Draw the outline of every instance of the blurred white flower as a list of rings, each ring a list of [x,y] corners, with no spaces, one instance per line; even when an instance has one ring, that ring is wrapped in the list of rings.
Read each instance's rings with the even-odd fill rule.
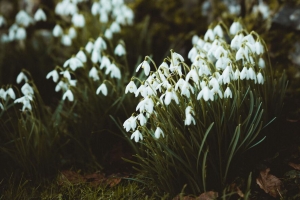
[[[159,127],[157,127],[154,134],[155,138],[159,139],[161,135],[164,137],[164,134],[161,128]]]
[[[75,13],[72,17],[72,22],[75,27],[78,27],[83,28],[85,25],[85,19],[83,15],[78,13]]]
[[[61,26],[57,24],[56,24],[54,28],[53,29],[52,33],[54,37],[58,37],[63,35],[63,30]]]
[[[25,28],[21,27],[19,27],[16,31],[15,35],[15,39],[18,40],[22,40],[26,39],[27,34]]]
[[[71,46],[72,44],[72,40],[70,36],[68,35],[63,35],[61,39],[61,44],[63,44],[65,46]]]
[[[85,49],[88,53],[91,53],[93,49],[94,45],[95,44],[91,41],[90,41],[86,44]]]
[[[113,33],[110,29],[106,29],[105,34],[104,32],[104,36],[108,39],[112,39],[113,35]]]
[[[232,93],[229,87],[227,87],[224,93],[224,98],[230,98],[228,97],[232,98]]]
[[[63,100],[68,99],[70,101],[74,101],[74,96],[71,90],[69,88],[64,94],[62,98]]]
[[[0,16],[0,27],[4,26],[5,24],[6,26],[6,21],[4,17],[1,15]]]
[[[134,139],[136,143],[137,142],[140,140],[143,140],[143,137],[139,130],[137,130],[131,135],[131,139],[135,138]]]
[[[6,97],[4,97],[6,101],[7,99],[7,97],[8,95],[11,99],[15,99],[16,97],[16,96],[12,88],[8,88],[10,89],[7,89],[4,96]]]
[[[31,16],[26,12],[24,10],[20,10],[17,14],[16,16],[16,20],[15,18],[17,24],[20,25],[25,26],[23,27],[27,27],[31,24],[33,24],[33,20]]]
[[[135,130],[137,125],[136,122],[136,117],[134,116],[132,116],[126,120],[123,124],[123,126],[126,130],[127,132],[131,130],[129,129]]]
[[[85,63],[87,60],[87,58],[84,52],[82,51],[84,50],[80,50],[76,55],[77,58],[83,63]]]
[[[28,79],[26,75],[22,72],[21,71],[17,77],[16,81],[18,84],[22,82],[24,80],[26,83],[28,80]]]
[[[212,41],[216,38],[215,37],[213,30],[209,28],[206,33],[205,32],[204,39],[206,41],[210,41],[208,40]]]
[[[185,115],[186,117],[184,121],[185,123],[185,125],[190,125],[192,122],[195,126],[196,123],[194,117],[191,115],[195,115],[193,108],[191,106],[187,106],[189,107],[186,107],[185,111]]]
[[[70,27],[68,31],[68,36],[72,39],[76,38],[77,37],[77,33],[75,28],[74,27]]]
[[[110,29],[111,33],[119,33],[121,30],[121,28],[119,24],[118,23],[114,21],[111,25],[109,29]]]
[[[233,22],[232,25],[231,25],[229,30],[230,34],[234,35],[238,33],[239,31],[243,29],[242,25],[237,21],[235,22]]]
[[[214,93],[205,85],[199,93],[197,97],[197,101],[198,100],[202,98],[206,101],[210,100],[213,101],[214,99],[214,95],[213,97]]]
[[[23,104],[22,111],[23,111],[27,110],[25,109],[32,110],[32,105],[31,107],[30,101],[31,101],[33,100],[31,96],[26,96],[26,95],[24,96],[19,98],[14,101],[14,103],[21,103]]]
[[[118,44],[115,49],[114,52],[115,55],[122,56],[126,54],[126,52],[124,46],[122,44]]]
[[[74,72],[77,68],[82,67],[83,67],[83,63],[76,57],[74,56],[72,57],[66,61],[65,62],[63,66],[65,69],[68,65]]]
[[[47,19],[45,12],[40,8],[35,12],[34,17],[35,21],[46,21]]]
[[[148,62],[144,60],[137,68],[136,71],[137,73],[139,69],[142,68],[143,68],[146,76],[148,76],[150,72],[150,66]]]
[[[51,77],[52,77],[53,81],[53,82],[57,82],[59,77],[59,74],[58,73],[55,69],[51,71],[46,75],[47,80],[48,79]]]
[[[130,81],[126,87],[125,90],[125,94],[129,93],[127,92],[129,91],[131,93],[135,93],[137,90],[137,88],[134,82],[132,81]]]
[[[100,80],[100,78],[99,78],[97,69],[94,67],[93,66],[89,72],[89,77],[93,78],[94,81]]]
[[[258,84],[264,84],[264,80],[263,76],[261,72],[260,71],[257,75],[257,80]]]
[[[25,83],[21,88],[21,92],[26,96],[33,96],[34,92],[33,88],[27,83]]]
[[[96,91],[96,94],[99,94],[100,92],[105,96],[107,96],[108,91],[106,86],[105,83],[102,83],[98,88]]]

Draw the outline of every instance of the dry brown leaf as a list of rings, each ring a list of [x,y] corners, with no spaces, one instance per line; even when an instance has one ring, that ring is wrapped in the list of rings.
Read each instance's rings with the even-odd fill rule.
[[[260,175],[257,179],[256,177],[256,182],[260,187],[262,189],[271,196],[276,198],[279,194],[279,193],[281,186],[281,182],[276,176],[269,174],[270,170],[270,168],[268,168],[260,172]]]
[[[210,191],[203,193],[198,197],[195,199],[200,200],[212,200],[217,198],[218,197],[218,193],[213,191]]]
[[[236,190],[237,194],[241,197],[243,198],[244,197],[244,193],[241,191],[239,187],[237,187]]]
[[[78,173],[73,171],[67,170],[63,171],[62,171],[60,176],[59,177],[58,184],[60,185],[68,183],[75,184],[77,184],[85,182],[84,177]]]
[[[300,164],[297,164],[290,162],[287,164],[297,170],[300,170]]]

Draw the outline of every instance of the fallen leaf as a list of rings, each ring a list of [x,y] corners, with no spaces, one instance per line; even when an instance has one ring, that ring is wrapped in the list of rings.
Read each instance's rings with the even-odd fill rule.
[[[84,177],[78,173],[73,171],[67,170],[63,171],[62,171],[59,177],[58,185],[59,184],[60,185],[68,183],[75,184],[77,184],[85,182]]]
[[[196,200],[212,200],[217,198],[218,197],[218,193],[213,191],[210,191],[203,193],[198,197],[197,196]]]
[[[287,164],[297,170],[300,170],[300,164],[297,164],[290,162]]]
[[[262,189],[271,196],[276,198],[279,194],[279,192],[281,188],[281,182],[276,176],[269,174],[270,170],[270,168],[268,168],[260,172],[260,174],[258,178],[256,178],[256,182],[260,187]]]

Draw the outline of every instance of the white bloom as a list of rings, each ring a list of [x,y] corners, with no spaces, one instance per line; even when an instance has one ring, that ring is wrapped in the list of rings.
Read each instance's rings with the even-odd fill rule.
[[[25,27],[27,27],[31,24],[33,24],[33,20],[31,16],[26,12],[23,10],[21,10],[17,13],[16,18],[16,23]]]
[[[16,81],[18,84],[22,82],[24,80],[26,83],[28,80],[28,79],[26,75],[22,72],[21,71],[17,77]]]
[[[10,89],[6,90],[4,97],[5,95],[5,99],[7,99],[7,96],[10,96],[11,99],[15,99],[16,97],[16,96],[12,88],[8,88]]]
[[[105,34],[104,32],[104,36],[108,39],[112,39],[113,35],[113,33],[110,29],[106,29]]]
[[[136,72],[138,72],[138,70],[142,67],[144,70],[146,76],[148,76],[150,72],[150,66],[148,62],[144,60],[141,64],[137,67]]]
[[[85,25],[85,19],[83,15],[78,13],[75,13],[72,17],[72,22],[75,27],[78,27],[83,28]]]
[[[190,62],[194,62],[198,54],[197,49],[195,46],[189,51],[188,56],[188,58],[192,61]]]
[[[46,21],[47,19],[46,15],[42,9],[40,8],[35,12],[34,17],[35,21]]]
[[[136,121],[136,117],[132,116],[126,120],[123,124],[123,126],[126,130],[127,132],[131,130],[129,129],[135,130],[136,126],[137,126]]]
[[[155,137],[155,138],[159,139],[161,135],[164,137],[164,134],[161,128],[159,127],[157,127],[154,135]]]
[[[118,44],[115,49],[114,52],[115,55],[122,56],[126,54],[125,48],[122,46],[124,45]]]
[[[135,91],[135,96],[136,98],[139,94],[140,93],[142,97],[145,97],[143,98],[147,97],[147,93],[146,86],[143,84],[141,84],[139,88]]]
[[[209,40],[212,41],[215,39],[215,36],[212,29],[208,29],[204,36],[204,40],[207,41]]]
[[[89,72],[89,77],[93,78],[94,81],[96,81],[100,79],[98,75],[98,72],[96,68],[94,67],[93,66]]]
[[[58,37],[63,35],[63,30],[60,25],[56,24],[52,32],[52,33],[54,37]]]
[[[229,30],[230,34],[234,35],[238,32],[243,29],[242,25],[237,21],[238,22],[233,22],[232,25],[231,25]]]
[[[135,138],[134,139],[136,143],[137,142],[140,140],[143,140],[143,137],[139,130],[137,130],[131,135],[131,139]]]
[[[179,100],[176,93],[171,85],[168,85],[168,87],[165,93],[166,94],[163,94],[160,98],[161,100],[164,96],[165,97],[164,101],[165,105],[169,105],[170,104],[172,99],[175,100],[176,103],[179,104]]]
[[[99,94],[100,92],[105,96],[107,96],[108,91],[106,86],[103,82],[98,88],[96,91],[96,94]]]
[[[185,125],[190,125],[192,122],[195,126],[196,123],[194,117],[193,118],[192,114],[195,115],[194,111],[191,106],[189,106],[185,109],[185,113],[186,119],[183,121],[185,121]]]
[[[181,90],[181,95],[184,95],[188,98],[190,98],[190,90],[194,95],[194,89],[190,84],[188,81],[184,81],[184,85],[183,83]]]
[[[238,80],[240,76],[240,72],[238,68],[237,68],[233,76],[234,81],[235,80]]]
[[[256,41],[255,44],[256,54],[259,55],[264,53],[264,48],[260,41]]]
[[[265,63],[264,59],[260,57],[258,63],[259,68],[263,69],[264,67],[265,69]]]
[[[98,37],[94,44],[94,49],[96,49],[100,51],[103,50],[105,50],[107,47],[105,40],[101,37]]]
[[[77,37],[77,33],[75,28],[74,27],[70,27],[68,31],[68,36],[72,39],[76,38]]]
[[[93,49],[94,45],[92,41],[90,41],[86,44],[85,49],[88,53],[91,53]]]
[[[110,29],[111,33],[119,33],[121,30],[121,28],[119,24],[118,23],[114,21],[111,25],[109,29]]]
[[[100,11],[100,15],[99,20],[101,23],[107,23],[109,20],[108,13],[105,11]]]
[[[194,66],[192,66],[192,68],[188,73],[186,76],[185,81],[189,81],[190,77],[196,84],[198,84],[199,78],[198,74]]]
[[[126,85],[125,94],[129,93],[127,92],[129,91],[131,93],[135,93],[137,90],[137,88],[134,82],[132,81],[131,80],[127,86]]]
[[[6,93],[4,89],[2,88],[0,88],[0,98],[3,98],[1,99],[6,100]]]
[[[107,75],[108,68],[110,72],[111,70],[110,77],[113,78],[121,79],[121,72],[119,68],[113,63],[107,68],[106,73]]]
[[[137,118],[140,122],[140,125],[143,126],[146,124],[147,120],[147,118],[142,114],[144,113],[140,113],[137,117]]]
[[[4,26],[5,24],[6,26],[6,21],[4,17],[1,15],[0,16],[0,27]]]
[[[206,101],[208,101],[210,99],[212,102],[214,99],[214,95],[213,97],[214,93],[210,90],[209,89],[206,85],[205,85],[199,93],[197,97],[197,101],[198,100],[202,98]]]
[[[63,66],[65,69],[68,65],[74,72],[77,68],[82,67],[83,67],[83,63],[78,58],[73,56],[74,57],[72,57],[66,61],[65,62]]]
[[[150,114],[154,111],[153,110],[154,104],[151,98],[150,97],[146,97],[141,101],[140,101],[136,108],[136,112],[138,110],[141,112],[139,113],[146,112]]]
[[[15,100],[14,103],[21,103],[23,104],[22,111],[23,111],[27,110],[25,109],[32,110],[32,105],[31,107],[30,101],[32,101],[32,97],[30,96],[24,96],[22,97],[21,97]]]
[[[55,69],[51,71],[46,75],[47,80],[48,79],[51,77],[52,77],[53,81],[53,82],[57,82],[59,77],[59,74],[58,73]]]
[[[91,57],[91,61],[95,64],[102,61],[103,63],[103,60],[101,56],[100,50],[94,49],[92,52]],[[101,66],[100,69],[102,69]],[[110,65],[110,62],[109,63]],[[101,65],[102,67],[102,64]]]
[[[15,35],[15,39],[20,40],[22,40],[26,39],[27,34],[25,28],[21,27],[19,27],[16,31]]]
[[[94,2],[91,9],[92,15],[95,16],[98,14],[99,14],[100,9],[101,7],[100,8],[100,3],[98,2]]]
[[[258,84],[264,84],[264,78],[262,74],[261,73],[260,71],[257,75],[257,80]]]
[[[248,80],[249,79],[248,72],[247,68],[245,66],[240,73],[240,79],[242,80],[246,78]]]
[[[220,36],[218,37],[223,38],[223,31],[220,25],[218,24],[213,30],[213,32],[214,34]]]
[[[241,47],[242,43],[242,41],[243,37],[244,37],[242,33],[239,34],[234,36],[234,37],[231,42],[230,46],[233,50],[237,50]]]
[[[103,56],[101,60],[100,70],[101,69],[103,69],[105,67],[106,68],[110,67],[111,63],[109,58],[107,56]]]
[[[71,46],[72,44],[72,40],[70,36],[68,35],[63,35],[61,39],[61,44],[63,44],[65,46]]]
[[[230,98],[228,97],[232,98],[232,93],[229,87],[227,87],[224,93],[224,98]]]
[[[68,86],[67,84],[62,81],[59,81],[55,88],[56,93],[57,92],[61,90],[61,89],[66,90],[67,90]]]
[[[66,98],[70,101],[74,101],[74,97],[73,94],[69,88],[64,94],[62,98],[64,101]]]
[[[27,83],[25,83],[21,88],[21,92],[26,96],[32,96],[34,93],[34,91],[32,87]]]
[[[82,50],[80,50],[76,55],[76,56],[81,62],[85,63],[87,61],[87,57],[86,56]]]
[[[254,80],[256,83],[256,74],[251,66],[248,70],[248,75],[249,79]]]

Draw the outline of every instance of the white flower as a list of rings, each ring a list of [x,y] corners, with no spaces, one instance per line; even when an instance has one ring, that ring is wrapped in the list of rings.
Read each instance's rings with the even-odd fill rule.
[[[15,99],[16,97],[14,92],[12,88],[8,88],[10,89],[6,90],[4,97],[5,95],[5,99],[7,99],[7,96],[10,96],[11,99]]]
[[[131,135],[131,139],[135,138],[134,139],[136,143],[137,142],[140,140],[143,140],[143,137],[139,130],[137,130]]]
[[[100,3],[98,2],[94,2],[91,9],[92,15],[95,16],[98,14],[99,14],[100,9],[101,7],[100,8]]]
[[[141,101],[140,101],[136,108],[136,112],[138,110],[141,112],[139,113],[146,112],[150,114],[153,112],[154,103],[153,102],[151,98],[147,97],[146,97]]]
[[[214,40],[215,36],[212,29],[208,29],[204,36],[204,40],[207,41],[209,40],[212,41]]]
[[[18,84],[22,82],[24,80],[26,83],[28,80],[28,79],[26,75],[22,72],[21,71],[17,77],[16,81]]]
[[[83,63],[78,58],[73,56],[74,57],[72,57],[66,61],[65,62],[63,66],[65,69],[68,65],[74,72],[77,68],[82,67],[83,67]]]
[[[249,79],[254,80],[256,83],[256,75],[252,67],[251,66],[248,70],[248,75]]]
[[[42,9],[40,8],[35,12],[34,17],[34,19],[37,21],[46,21],[47,19],[46,15]]]
[[[70,36],[68,35],[62,35],[61,40],[61,44],[63,44],[65,46],[71,46],[72,44],[72,40]]]
[[[93,78],[94,81],[96,81],[100,79],[98,75],[98,72],[96,68],[94,67],[93,66],[89,72],[89,77]]]
[[[52,77],[53,81],[53,82],[57,82],[59,77],[59,74],[58,73],[55,69],[51,71],[46,75],[47,80],[48,79],[51,77]]]
[[[264,84],[264,78],[262,74],[261,73],[260,71],[257,75],[257,80],[258,84]]]
[[[66,90],[67,90],[68,86],[65,82],[61,81],[59,81],[55,88],[56,93],[57,92],[61,90],[61,89]]]
[[[137,118],[140,122],[140,125],[143,126],[146,124],[147,120],[147,118],[142,114],[144,113],[140,113],[137,117]]]
[[[52,32],[52,33],[54,37],[58,37],[63,35],[63,30],[60,25],[56,24]]]
[[[6,100],[6,91],[2,88],[0,88],[0,98],[3,98],[1,99]]]
[[[127,132],[131,130],[129,129],[135,130],[136,126],[137,126],[136,121],[136,117],[132,116],[126,120],[123,124],[123,126],[126,130]]]
[[[132,81],[131,80],[127,86],[126,86],[125,90],[125,94],[129,93],[127,92],[129,91],[131,93],[135,93],[137,90],[137,88],[134,82]]]
[[[185,121],[185,125],[190,125],[192,122],[195,126],[196,123],[194,117],[193,118],[192,114],[195,115],[193,108],[191,106],[187,106],[189,107],[186,107],[185,112],[186,119],[183,121]]]
[[[81,62],[85,63],[87,61],[87,57],[86,56],[82,50],[80,50],[76,55],[76,56]]]
[[[232,98],[232,93],[229,87],[227,87],[224,93],[224,98],[230,98],[228,97]]]
[[[146,86],[143,84],[141,84],[139,88],[135,91],[135,96],[136,98],[139,94],[140,93],[142,97],[145,97],[143,98],[147,97],[147,93]]]
[[[111,33],[119,33],[121,30],[121,28],[119,24],[115,21],[114,21],[111,25],[109,29],[110,29]]]
[[[144,70],[146,76],[148,76],[150,72],[150,66],[148,62],[144,60],[141,64],[137,67],[136,72],[138,72],[138,70],[142,67]]]
[[[74,27],[70,27],[68,31],[68,36],[72,39],[76,38],[77,37],[77,33],[75,28]]]
[[[248,72],[247,68],[245,67],[243,67],[242,71],[240,73],[240,79],[242,80],[246,78],[248,80],[249,79]]]
[[[90,41],[86,44],[85,49],[88,53],[91,53],[93,49],[94,45],[92,41]]]
[[[94,44],[94,49],[96,49],[100,51],[103,50],[105,50],[107,47],[105,40],[101,37],[98,37]]]
[[[168,85],[168,87],[165,93],[166,94],[163,94],[160,98],[161,100],[164,96],[165,97],[164,101],[165,105],[169,105],[170,104],[172,99],[175,100],[176,103],[179,104],[179,100],[176,93],[171,85]]]
[[[15,35],[15,39],[18,40],[22,40],[26,39],[27,34],[25,28],[21,27],[19,27],[16,31]]]
[[[32,105],[31,107],[30,101],[32,101],[32,97],[30,96],[24,96],[22,97],[21,97],[15,100],[14,103],[21,103],[23,104],[22,111],[23,111],[27,110],[25,109],[32,110]]]
[[[115,49],[114,52],[115,55],[122,56],[126,54],[125,48],[122,46],[124,45],[118,44]]]
[[[197,101],[198,100],[202,98],[206,101],[208,101],[210,99],[212,102],[214,99],[213,93],[214,94],[210,89],[209,91],[209,88],[205,85],[199,93],[197,97]]]
[[[233,22],[232,25],[231,25],[229,30],[230,34],[234,35],[238,32],[243,29],[242,25],[237,21],[238,22]]]
[[[157,127],[154,135],[155,137],[155,138],[159,139],[161,135],[164,137],[164,134],[161,128],[159,127]]]
[[[244,37],[242,33],[239,34],[234,36],[234,37],[231,42],[230,46],[233,50],[237,50],[241,47],[242,43],[242,41],[243,37]]]
[[[102,61],[102,59],[101,55],[100,50],[94,49],[92,52],[91,57],[91,61],[95,64]],[[102,69],[101,66],[100,69]],[[110,62],[109,63],[110,65]],[[101,65],[102,67],[102,64]]]
[[[74,97],[73,94],[69,88],[64,94],[62,98],[64,101],[67,97],[69,101],[74,101]]]
[[[264,53],[264,48],[260,41],[256,41],[255,44],[256,54],[259,55]]]
[[[79,27],[81,28],[85,26],[85,19],[83,15],[78,13],[75,13],[72,17],[72,22],[75,27]]]
[[[223,38],[223,31],[220,25],[218,24],[213,30],[213,32],[214,34],[220,36],[218,37]]]
[[[106,32],[105,30],[104,36],[108,39],[112,39],[113,33],[110,29],[106,29]]]
[[[111,63],[110,59],[106,56],[103,56],[101,60],[100,70],[101,68],[102,70],[105,66],[105,68],[109,68],[111,64]]]
[[[6,26],[6,21],[4,17],[1,15],[0,16],[0,27],[4,26],[5,24]]]
[[[194,95],[194,89],[190,84],[188,81],[184,81],[184,85],[183,83],[181,90],[181,95],[184,95],[188,98],[190,98],[190,90]]]
[[[34,93],[34,91],[32,87],[27,83],[26,83],[22,86],[21,91],[25,96],[32,96]]]
[[[108,91],[106,86],[103,82],[98,88],[96,91],[96,94],[99,94],[100,92],[105,96],[107,96]]]
[[[259,68],[263,69],[264,67],[265,69],[265,63],[264,59],[260,57],[258,63]]]
[[[25,27],[27,27],[31,24],[33,24],[33,20],[29,14],[23,10],[21,10],[17,13],[16,18],[16,23]]]
[[[109,66],[110,67],[106,69],[110,69],[111,73],[110,72],[110,77],[113,78],[121,79],[121,72],[119,68],[113,63]]]

